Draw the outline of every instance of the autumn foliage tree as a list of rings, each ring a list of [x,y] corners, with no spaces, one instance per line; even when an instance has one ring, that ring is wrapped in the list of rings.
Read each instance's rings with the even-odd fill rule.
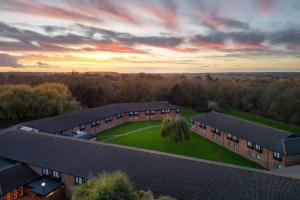
[[[61,114],[67,112],[80,108],[80,104],[72,98],[72,96],[69,90],[65,85],[57,83],[45,83],[33,87],[29,85],[24,85],[20,84],[14,85],[6,85],[0,86],[0,119],[5,120],[12,120],[21,121],[27,119],[34,119]]]

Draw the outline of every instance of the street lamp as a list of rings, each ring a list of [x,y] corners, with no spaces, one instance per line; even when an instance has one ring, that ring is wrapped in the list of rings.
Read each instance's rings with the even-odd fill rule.
[[[46,185],[46,183],[44,182],[42,182],[41,185],[43,193],[44,193],[44,189]]]

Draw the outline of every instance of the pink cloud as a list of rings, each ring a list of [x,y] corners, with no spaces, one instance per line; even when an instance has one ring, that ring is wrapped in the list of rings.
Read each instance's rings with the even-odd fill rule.
[[[9,10],[21,12],[28,14],[35,15],[44,16],[48,17],[61,19],[73,21],[89,22],[98,23],[101,21],[95,17],[80,13],[73,11],[75,10],[70,10],[58,7],[57,7],[39,3],[41,2],[32,1],[10,0],[3,0],[2,2],[3,6],[7,7],[8,9]]]
[[[259,10],[260,10],[262,14],[270,14],[272,10],[273,4],[272,0],[257,0],[257,6]]]
[[[149,5],[145,5],[141,6],[141,8],[155,17],[161,21],[167,28],[174,29],[177,27],[178,23],[178,17],[175,3],[171,1],[162,1],[162,3],[163,3],[161,7],[158,7]]]

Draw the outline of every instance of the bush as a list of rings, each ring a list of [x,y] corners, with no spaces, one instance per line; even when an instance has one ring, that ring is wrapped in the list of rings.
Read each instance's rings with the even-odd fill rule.
[[[162,196],[157,199],[154,198],[151,191],[141,191],[137,192],[134,188],[129,179],[127,175],[119,171],[117,172],[107,173],[103,173],[100,177],[96,178],[91,178],[84,184],[77,186],[74,193],[73,192],[72,200],[176,200],[166,196]]]
[[[121,172],[116,172],[112,173],[106,173],[102,174],[99,178],[93,178],[89,180],[84,184],[77,187],[72,197],[72,200],[128,200],[137,200],[137,196],[134,188],[125,174]]]

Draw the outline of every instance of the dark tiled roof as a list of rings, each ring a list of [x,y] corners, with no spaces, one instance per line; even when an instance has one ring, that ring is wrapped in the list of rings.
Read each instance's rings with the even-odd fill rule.
[[[154,110],[171,109],[176,109],[177,107],[173,105],[166,101],[158,101],[156,102],[149,102],[127,103],[120,103],[107,105],[95,108],[87,109],[73,112],[62,115],[41,119],[21,124],[33,128],[34,128],[40,131],[50,133],[56,133],[63,130],[67,130],[78,126],[82,124],[90,123],[90,122],[109,117],[123,112],[138,111]]]
[[[43,196],[45,196],[47,195],[58,188],[62,185],[62,183],[61,181],[51,180],[41,177],[41,178],[32,182],[26,185],[28,186],[32,189],[29,189],[36,194]],[[40,185],[44,182],[45,183],[45,187],[44,188]]]
[[[291,137],[293,138],[288,138],[284,140],[284,144],[286,155],[293,155],[300,154],[300,137]]]
[[[84,177],[94,176],[106,171],[113,171],[120,170],[128,174],[135,186],[139,189],[146,190],[150,189],[157,195],[168,195],[180,199],[194,200],[201,199],[225,199],[236,200],[241,199],[246,200],[265,199],[280,200],[284,199],[289,200],[300,200],[300,180],[273,175],[266,171],[258,170],[252,170],[245,168],[180,156],[119,146],[80,140],[54,135],[44,134],[24,133],[15,131],[0,135],[0,156],[6,157],[14,160],[38,166],[45,167],[69,174]]]
[[[193,118],[194,121],[199,121],[203,122],[208,125],[219,129],[220,130],[225,132],[230,133],[239,137],[253,142],[267,148],[281,153],[285,153],[284,150],[282,141],[292,135],[292,133],[262,125],[252,122],[244,120],[234,117],[220,113],[212,111],[212,112],[198,116]]]
[[[1,170],[0,171],[0,196],[4,195],[8,192],[9,192],[19,187],[29,183],[34,180],[40,177],[30,168],[23,164],[19,163],[18,163]]]

